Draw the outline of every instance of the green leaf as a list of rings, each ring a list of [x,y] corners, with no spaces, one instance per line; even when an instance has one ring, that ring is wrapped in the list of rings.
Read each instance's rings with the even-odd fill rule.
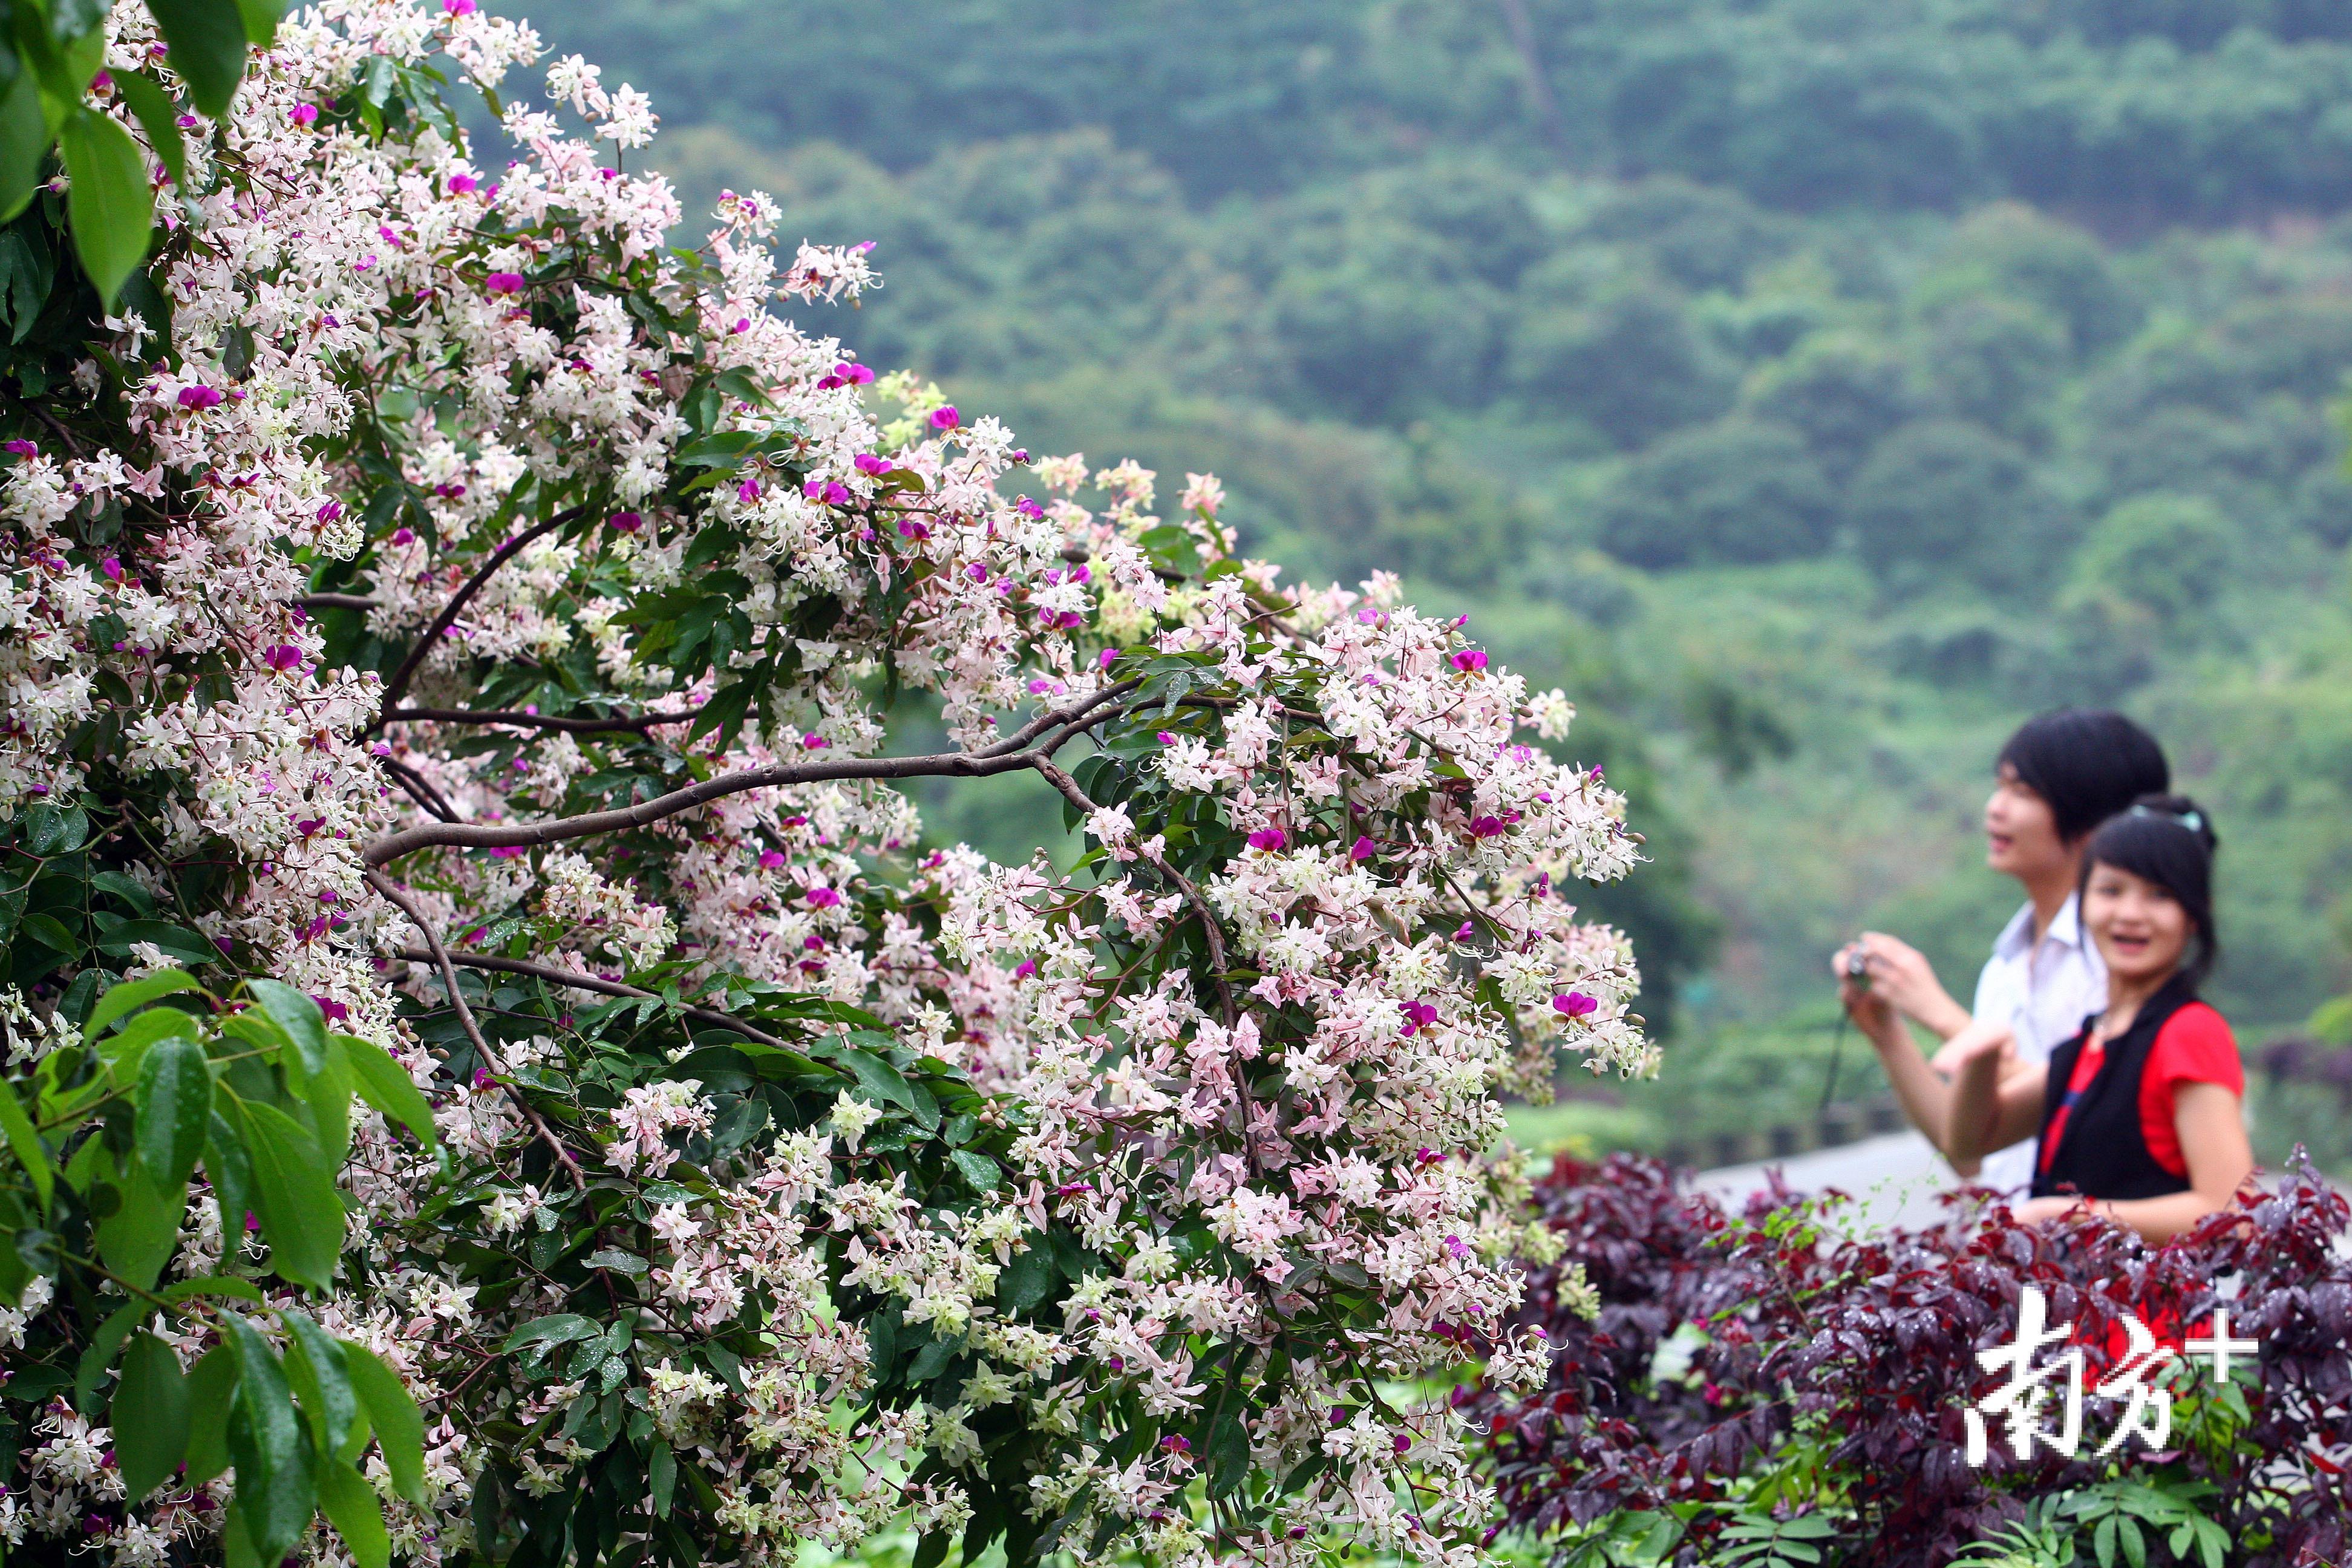
[[[126,1336],[136,1327],[148,1310],[142,1304],[135,1303],[118,1309],[101,1323],[78,1362],[74,1384],[74,1405],[87,1413],[92,1413],[90,1403],[94,1391]]]
[[[44,1212],[52,1207],[56,1167],[21,1102],[16,1098],[14,1083],[0,1082],[0,1131],[19,1164],[32,1179]]]
[[[342,1537],[359,1568],[387,1568],[390,1559],[390,1542],[377,1495],[351,1466],[340,1463],[324,1465],[318,1478],[319,1500],[322,1510]]]
[[[173,1302],[197,1297],[218,1297],[246,1300],[257,1305],[266,1305],[266,1299],[260,1290],[249,1281],[233,1277],[205,1276],[175,1283],[159,1291],[163,1300]]]
[[[98,951],[117,956],[128,956],[138,942],[149,942],[175,958],[191,963],[217,962],[221,956],[218,948],[197,932],[167,921],[131,920],[105,932],[97,942]],[[115,289],[119,290],[124,279],[115,279]],[[117,134],[128,135],[116,127]],[[103,122],[112,127],[111,120]]]
[[[225,1246],[224,1265],[234,1265],[244,1237],[246,1217],[255,1210],[254,1176],[250,1156],[220,1107],[236,1103],[223,1091],[217,1094],[203,1163],[218,1207]]]
[[[180,1223],[186,1207],[186,1181],[163,1184],[134,1156],[131,1164],[118,1173],[121,1207],[93,1228],[100,1253],[110,1269],[136,1289],[150,1290],[178,1247]]]
[[[214,1091],[210,1063],[202,1046],[194,1039],[183,1036],[164,1038],[146,1053],[138,1078],[136,1139],[141,1160],[166,1186],[184,1186],[201,1155],[209,1129]]]
[[[310,1079],[304,1091],[304,1100],[310,1111],[310,1121],[320,1141],[324,1158],[331,1168],[340,1168],[349,1156],[351,1113],[353,1089],[352,1074],[341,1052],[330,1048],[325,1069]]]
[[[99,999],[83,1028],[84,1040],[93,1039],[110,1025],[162,996],[177,993],[210,994],[195,979],[181,970],[164,970],[110,987]]]
[[[669,1515],[677,1476],[676,1457],[667,1444],[656,1441],[648,1458],[647,1477],[649,1494],[656,1517],[667,1519]]]
[[[277,1272],[290,1280],[321,1289],[329,1288],[345,1239],[347,1217],[323,1155],[312,1135],[274,1105],[240,1102],[246,1148],[251,1161],[255,1208]]]
[[[397,1494],[420,1505],[426,1501],[422,1460],[423,1421],[419,1410],[396,1374],[364,1347],[344,1341],[346,1368],[353,1388],[371,1422]]]
[[[104,302],[110,308],[125,279],[139,266],[148,248],[154,211],[144,156],[123,126],[107,116],[82,106],[68,116],[59,132],[59,143],[69,176],[68,218],[78,254]]]
[[[245,19],[238,7],[215,0],[149,0],[149,7],[169,47],[168,65],[187,86],[195,106],[205,114],[217,119],[226,112],[246,68],[248,44]]]
[[[579,1314],[553,1314],[534,1320],[513,1331],[503,1344],[503,1351],[511,1353],[532,1344],[541,1344],[551,1348],[565,1343],[596,1337],[604,1331],[600,1324]]]
[[[267,47],[274,39],[276,26],[284,14],[285,6],[278,0],[236,0],[236,8],[243,21],[247,39],[257,47]]]
[[[958,1149],[950,1152],[950,1160],[974,1188],[982,1193],[992,1192],[1002,1182],[1002,1172],[996,1162],[987,1155],[971,1150]]]
[[[331,1042],[351,1069],[359,1096],[373,1108],[406,1127],[415,1134],[429,1155],[438,1148],[431,1108],[404,1068],[380,1047],[355,1036],[337,1034]]]
[[[1208,1496],[1217,1500],[1235,1491],[1248,1476],[1250,1446],[1247,1429],[1238,1411],[1226,1410],[1211,1426],[1205,1458],[1210,1468]]]
[[[34,72],[22,71],[0,96],[0,222],[11,220],[23,212],[37,189],[41,164],[52,141]]]
[[[215,1478],[227,1468],[226,1423],[239,1378],[236,1353],[225,1343],[206,1352],[188,1373],[186,1382],[190,1417],[185,1456],[187,1469],[184,1484],[192,1488]]]
[[[189,1436],[190,1415],[188,1383],[172,1349],[154,1335],[142,1331],[131,1340],[110,1411],[119,1470],[130,1500],[141,1500],[172,1476],[184,1458]]]
[[[281,1030],[296,1050],[305,1079],[325,1070],[329,1053],[324,1016],[317,1002],[294,987],[275,980],[261,978],[247,982],[247,991],[261,1010]]]
[[[176,188],[184,195],[187,191],[184,148],[176,121],[177,111],[161,87],[141,72],[126,71],[114,73],[115,87],[131,110]]]
[[[236,1355],[239,1378],[227,1425],[227,1443],[236,1477],[236,1510],[240,1514],[256,1555],[266,1564],[280,1562],[309,1525],[315,1511],[312,1454],[283,1368],[260,1332],[236,1313],[222,1313],[225,1336]]]
[[[322,1457],[339,1454],[346,1448],[363,1414],[346,1369],[346,1359],[339,1341],[325,1333],[309,1316],[298,1310],[281,1309],[278,1315],[289,1332],[288,1373],[311,1421],[314,1447]]]

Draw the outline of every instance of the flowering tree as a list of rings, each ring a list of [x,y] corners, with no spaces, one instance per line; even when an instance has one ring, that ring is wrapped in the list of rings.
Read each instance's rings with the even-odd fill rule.
[[[750,1561],[909,1522],[927,1568],[950,1548],[1303,1562],[1353,1540],[1467,1562],[1487,1510],[1445,1409],[1402,1391],[1488,1344],[1496,1376],[1542,1378],[1540,1341],[1496,1335],[1520,1294],[1512,1256],[1546,1247],[1491,1148],[1503,1089],[1544,1093],[1562,1047],[1599,1070],[1648,1070],[1622,940],[1576,921],[1562,886],[1625,873],[1640,843],[1600,775],[1552,759],[1570,716],[1378,579],[1359,593],[1281,587],[1274,567],[1233,559],[1215,479],[1198,475],[1165,521],[1149,471],[1028,457],[1007,431],[769,313],[772,296],[835,300],[874,286],[862,247],[768,251],[766,197],[728,195],[703,250],[669,249],[670,189],[617,166],[655,128],[645,98],[567,58],[547,89],[592,134],[519,103],[501,110],[520,161],[481,167],[436,92],[442,61],[489,93],[539,50],[530,29],[474,8],[340,1],[283,25],[225,119],[195,121],[142,309],[107,312],[68,258],[53,195],[7,231],[54,261],[44,292],[16,296],[0,609],[0,937],[7,940],[16,1309],[2,1319],[26,1457],[0,1508],[8,1540],[96,1539],[126,1562],[187,1547],[264,1562],[313,1495],[330,1518],[299,1549],[361,1560]],[[901,780],[1015,773],[1059,797],[1087,851],[1068,870],[924,849]],[[127,1417],[222,1335],[249,1356],[226,1430],[280,1432],[277,1465],[190,1424],[184,1471],[126,1485]],[[313,1367],[387,1367],[424,1412],[416,1467]],[[109,1243],[133,1175],[175,1222],[136,1256]],[[952,750],[892,750],[893,713],[935,702]],[[118,1038],[174,1045],[183,1088],[152,1093]],[[145,14],[116,11],[108,59],[151,58]],[[345,1467],[379,1494],[382,1537],[335,1499]],[[209,1097],[217,1115],[171,1145],[153,1127]]]

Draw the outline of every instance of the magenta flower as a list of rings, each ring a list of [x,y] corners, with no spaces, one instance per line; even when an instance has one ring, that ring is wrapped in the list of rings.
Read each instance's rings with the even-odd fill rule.
[[[860,453],[854,458],[854,466],[857,470],[869,476],[878,477],[892,470],[892,465],[887,459],[873,454]]]
[[[194,114],[183,113],[176,117],[175,123],[181,130],[194,130],[201,123]]]
[[[123,572],[118,557],[110,554],[103,558],[100,565],[101,571],[110,582],[119,583],[122,579]]]
[[[641,515],[635,511],[623,511],[612,515],[608,520],[607,525],[612,531],[622,533],[633,533],[640,529],[643,521]]]
[[[317,520],[323,524],[335,522],[342,516],[344,509],[340,501],[329,500],[319,508],[316,514]]]
[[[31,458],[37,455],[37,447],[31,440],[19,438],[11,440],[5,443],[5,449],[12,455],[21,458]]]
[[[944,430],[956,428],[959,424],[959,412],[951,405],[945,405],[932,412],[929,421],[934,428]]]
[[[1101,652],[1098,662],[1100,668],[1108,669],[1116,662],[1119,656],[1119,649],[1106,647]]]
[[[1043,507],[1034,500],[1026,496],[1022,496],[1015,501],[1015,510],[1020,515],[1032,520],[1042,520],[1045,514]]]
[[[802,742],[804,750],[814,751],[826,749],[830,744],[829,739],[820,734],[811,733],[803,735]]]
[[[756,479],[747,479],[738,486],[737,492],[740,501],[748,504],[757,501],[761,492],[761,486]]]
[[[323,1015],[329,1021],[340,1023],[347,1019],[349,1010],[346,1005],[328,997],[313,995],[312,999],[320,1008]]]
[[[1368,836],[1360,836],[1351,847],[1349,853],[1351,860],[1361,862],[1374,858],[1378,852],[1378,845]]]
[[[520,273],[502,271],[489,274],[485,280],[486,290],[492,295],[518,296],[522,292],[526,281]]]
[[[1033,976],[1037,973],[1037,966],[1034,960],[1025,960],[1016,967],[1014,973],[1016,978],[1025,978]]]
[[[1473,921],[1465,920],[1454,934],[1454,940],[1458,942],[1471,940],[1475,933],[1475,925]]]
[[[1399,1002],[1399,1007],[1406,1021],[1403,1034],[1409,1037],[1438,1022],[1438,1012],[1433,1005],[1422,1002]]]
[[[1584,1017],[1595,1012],[1599,1005],[1598,999],[1580,992],[1571,992],[1552,996],[1551,1005],[1556,1011],[1569,1017]]]
[[[1484,838],[1500,836],[1507,830],[1505,822],[1499,817],[1492,816],[1482,816],[1472,820],[1469,829],[1475,837]]]
[[[476,176],[465,174],[455,174],[448,178],[448,189],[452,195],[461,195],[471,194],[478,188],[480,183]]]
[[[1486,668],[1488,658],[1485,652],[1473,648],[1465,648],[1453,655],[1450,662],[1454,668],[1465,673],[1474,673]]]
[[[846,487],[838,481],[830,481],[824,487],[822,497],[827,504],[838,507],[850,505],[854,498]]]
[[[1163,731],[1157,732],[1157,739],[1161,745],[1173,745],[1177,743],[1177,737],[1171,732]]]
[[[842,901],[840,893],[832,888],[820,886],[810,889],[806,895],[806,902],[814,909],[824,909],[837,907]]]
[[[395,530],[389,542],[395,546],[404,546],[415,542],[416,536],[411,529],[404,525]]]
[[[315,105],[304,103],[297,105],[289,111],[289,120],[296,125],[307,127],[315,123],[319,118],[319,110]]]
[[[443,0],[443,8],[446,14],[453,17],[458,17],[473,14],[478,9],[477,0]]]
[[[1283,830],[1277,826],[1271,826],[1250,833],[1247,841],[1251,847],[1270,852],[1281,850],[1286,846],[1286,838]]]
[[[786,862],[786,857],[779,851],[770,849],[762,852],[759,858],[759,864],[762,869],[772,870],[782,868]]]
[[[186,409],[204,409],[217,405],[225,400],[224,394],[217,389],[202,385],[192,385],[182,389],[177,395],[178,405]]]
[[[299,647],[289,644],[277,644],[264,650],[263,658],[268,667],[279,671],[293,668],[302,664],[302,655]]]

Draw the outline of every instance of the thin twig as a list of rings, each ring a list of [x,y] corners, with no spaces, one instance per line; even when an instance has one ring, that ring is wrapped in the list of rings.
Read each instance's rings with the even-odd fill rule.
[[[470,1043],[512,1101],[583,1194],[588,1190],[588,1182],[574,1158],[527,1100],[502,1060],[486,1040],[464,998],[455,966],[432,924],[406,894],[379,871],[371,867],[364,873],[372,886],[409,918],[425,939],[431,961],[436,965],[447,989],[452,1006]]]
[[[369,612],[378,607],[378,601],[367,595],[351,594],[321,592],[302,595],[292,602],[303,610],[324,609],[349,609]]]
[[[442,822],[449,823],[460,820],[459,816],[437,789],[418,771],[387,755],[377,759],[401,786],[421,807]]]
[[[530,962],[497,956],[450,954],[447,961],[457,965],[490,972],[514,973],[583,991],[625,998],[665,1000],[654,993],[594,975],[583,974]],[[793,1048],[786,1042],[730,1015],[695,1005],[680,1004],[679,1010],[687,1017],[735,1031],[754,1042],[787,1049]],[[412,962],[423,962],[431,956],[405,949],[401,955]]]
[[[381,727],[394,704],[404,695],[416,670],[457,619],[463,609],[503,564],[530,543],[576,521],[588,510],[584,504],[562,510],[503,542],[456,593],[423,633],[385,685],[375,721],[370,725],[369,733]]]

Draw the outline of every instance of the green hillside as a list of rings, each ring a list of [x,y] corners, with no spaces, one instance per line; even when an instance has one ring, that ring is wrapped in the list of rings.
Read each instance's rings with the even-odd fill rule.
[[[1658,864],[1597,902],[1640,937],[1654,1005],[1695,1061],[1733,1041],[1818,1040],[1826,952],[1865,921],[1912,934],[1962,989],[2015,896],[1979,867],[1972,826],[1997,742],[2023,715],[2060,701],[2114,702],[2153,723],[2222,829],[2226,960],[2215,995],[2248,1026],[2288,1026],[2352,984],[2352,627],[2344,557],[2352,515],[2337,403],[2351,358],[2352,9],[2320,0],[1502,0],[1498,3],[938,0],[880,11],[841,0],[547,0],[531,11],[547,40],[653,92],[666,127],[651,152],[697,211],[724,185],[766,189],[786,206],[785,239],[873,240],[886,288],[824,321],[877,364],[909,363],[1047,448],[1221,473],[1248,544],[1310,577],[1398,567],[1424,598],[1466,608],[1489,647],[1584,702],[1579,747],[1634,785]],[[1042,829],[968,797],[940,803],[948,829],[1012,844]]]

